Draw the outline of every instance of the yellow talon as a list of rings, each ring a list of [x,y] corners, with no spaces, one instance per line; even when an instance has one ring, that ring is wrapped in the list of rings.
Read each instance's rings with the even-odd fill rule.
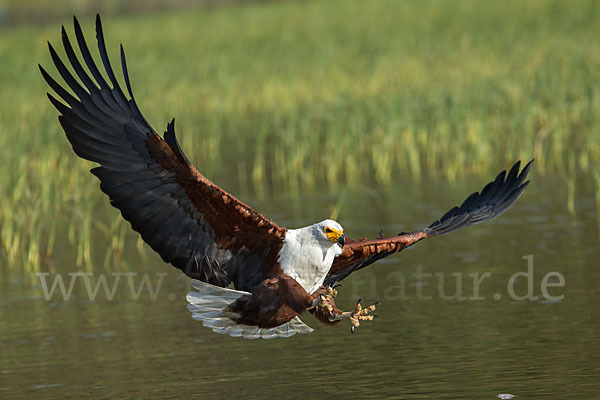
[[[372,304],[365,308],[362,307],[361,303],[362,299],[357,302],[354,310],[350,312],[345,312],[337,314],[329,319],[332,321],[337,321],[345,319],[349,319],[351,323],[351,332],[355,334],[355,328],[360,327],[360,321],[369,321],[373,320],[375,316],[368,314],[376,309],[376,303]]]

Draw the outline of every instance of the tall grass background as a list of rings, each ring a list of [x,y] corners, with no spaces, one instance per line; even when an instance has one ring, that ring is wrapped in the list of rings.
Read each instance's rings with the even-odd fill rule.
[[[325,1],[248,3],[140,16],[111,16],[103,19],[107,44],[113,63],[118,66],[118,43],[124,43],[133,85],[141,110],[159,133],[176,116],[176,130],[183,148],[201,171],[238,195],[262,196],[276,189],[297,193],[320,186],[336,192],[359,181],[385,185],[407,175],[416,182],[433,176],[446,179],[494,172],[518,159],[536,158],[536,174],[570,186],[566,207],[572,207],[576,181],[582,176],[595,181],[600,194],[600,3],[593,1],[392,1]],[[18,26],[0,29],[0,207],[1,253],[7,265],[23,265],[26,270],[35,270],[52,258],[59,237],[66,237],[77,250],[79,266],[89,263],[93,234],[101,234],[113,243],[104,258],[107,265],[122,251],[129,227],[98,193],[96,180],[88,172],[92,165],[75,157],[44,94],[48,90],[37,69],[38,62],[54,73],[46,45],[47,39],[60,48],[59,23],[43,26]],[[90,44],[95,44],[92,17],[80,18]],[[72,32],[70,19],[59,20]]]

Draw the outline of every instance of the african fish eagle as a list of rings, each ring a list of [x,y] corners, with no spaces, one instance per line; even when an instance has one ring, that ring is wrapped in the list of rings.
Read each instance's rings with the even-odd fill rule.
[[[531,161],[520,171],[520,161],[509,172],[503,171],[479,193],[473,193],[458,207],[454,207],[439,220],[422,230],[374,240],[346,240],[342,226],[333,220],[326,220],[304,228],[288,229],[279,226],[207,179],[188,160],[176,140],[173,120],[169,123],[162,139],[152,128],[139,110],[132,91],[123,49],[121,45],[121,65],[127,93],[120,87],[108,58],[100,18],[96,17],[96,34],[100,58],[107,81],[92,57],[78,21],[74,17],[74,31],[80,53],[78,58],[63,26],[62,43],[73,75],[49,43],[50,55],[61,77],[72,92],[65,89],[40,66],[42,76],[62,101],[48,93],[50,101],[60,113],[59,120],[76,154],[100,165],[90,171],[101,180],[100,189],[109,196],[111,203],[161,258],[181,270],[192,279],[194,290],[188,294],[188,307],[194,317],[216,332],[248,338],[284,337],[313,331],[299,320],[298,315],[307,309],[324,323],[333,324],[349,319],[353,330],[361,321],[373,319],[374,304],[363,308],[359,302],[352,311],[343,312],[335,306],[336,284],[350,274],[423,239],[451,232],[466,226],[490,220],[506,211],[520,196],[529,183],[524,181],[531,166]]]

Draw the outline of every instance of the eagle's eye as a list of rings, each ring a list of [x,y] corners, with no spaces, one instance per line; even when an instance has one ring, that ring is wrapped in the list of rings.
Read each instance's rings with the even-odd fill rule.
[[[332,233],[332,230],[331,229],[327,227],[326,229],[325,227],[325,232],[328,233]]]

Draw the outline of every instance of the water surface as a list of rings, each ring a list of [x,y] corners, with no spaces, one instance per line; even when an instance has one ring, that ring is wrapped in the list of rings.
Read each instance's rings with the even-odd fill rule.
[[[166,272],[155,300],[147,290],[135,301],[124,276],[111,301],[102,290],[91,302],[82,279],[75,282],[72,297],[66,302],[58,292],[47,302],[38,278],[15,267],[3,265],[0,301],[0,398],[283,398],[318,398],[329,397],[430,399],[434,398],[493,399],[500,393],[511,393],[521,398],[592,399],[600,390],[599,297],[600,289],[598,219],[593,191],[583,183],[575,201],[576,215],[567,213],[566,191],[538,177],[511,211],[493,222],[472,227],[444,237],[424,241],[409,250],[378,263],[345,280],[336,303],[343,308],[350,308],[359,296],[367,301],[381,300],[377,321],[363,324],[352,336],[347,323],[334,328],[321,325],[307,314],[301,318],[316,330],[312,334],[283,339],[251,341],[214,334],[191,318],[185,307],[186,278],[150,252],[141,257],[131,245],[124,258],[124,266],[105,268],[103,264],[106,243],[99,239],[90,269],[75,269],[73,248],[66,242],[61,245],[50,265],[39,269],[50,273],[49,282],[59,273],[92,272],[92,286],[103,272],[112,284],[116,272],[148,273],[154,286]],[[384,187],[361,187],[349,192],[339,217],[349,237],[373,237],[381,230],[388,234],[424,227],[487,181],[486,177],[455,182],[427,181],[419,185],[402,182]],[[282,191],[261,199],[249,199],[253,205],[284,226],[303,226],[328,217],[338,195],[316,190],[296,199]],[[512,274],[528,271],[527,255],[533,255],[532,294],[537,300],[511,300],[507,286]],[[549,272],[561,273],[565,285],[547,288],[552,298],[542,297],[541,282]],[[515,295],[526,296],[529,281],[522,275],[514,284]],[[476,301],[472,274],[485,274]],[[456,281],[462,278],[462,299],[446,299],[457,294]],[[561,283],[555,275],[548,282]],[[139,286],[140,275],[132,279]]]

